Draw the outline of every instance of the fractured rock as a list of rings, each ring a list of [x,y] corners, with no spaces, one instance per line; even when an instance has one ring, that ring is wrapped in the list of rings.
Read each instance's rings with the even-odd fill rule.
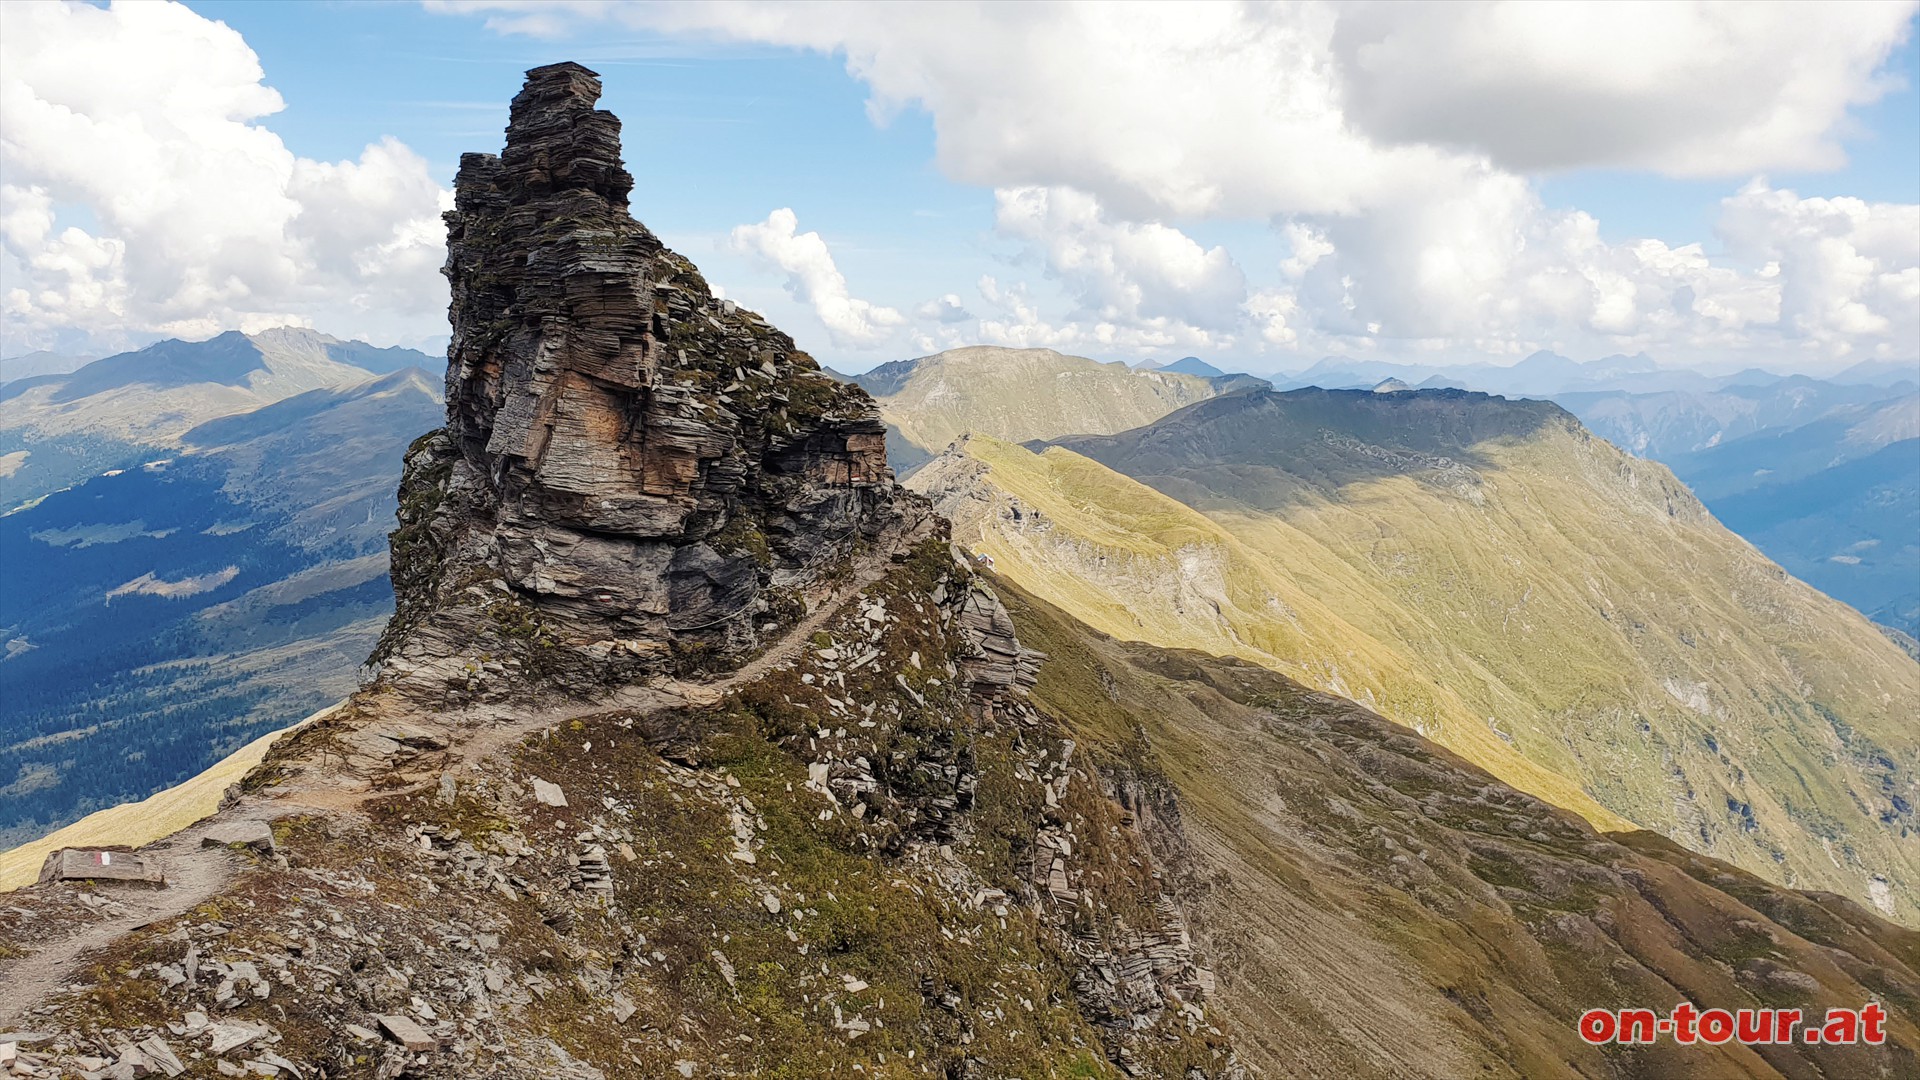
[[[42,867],[38,880],[40,884],[64,881],[103,881],[155,886],[164,884],[164,875],[157,859],[122,849],[59,849],[49,854]]]
[[[237,820],[220,822],[208,826],[203,833],[202,847],[243,846],[265,856],[275,854],[276,846],[271,827],[267,822],[259,820]]]
[[[775,601],[855,549],[897,535],[926,515],[925,502],[893,484],[878,408],[863,389],[831,379],[786,336],[735,304],[718,300],[690,262],[670,251],[627,211],[634,180],[621,161],[619,120],[596,108],[599,76],[575,63],[534,68],[512,105],[504,152],[462,156],[449,226],[446,274],[452,288],[446,429],[416,443],[407,456],[392,561],[397,611],[375,655],[381,679],[419,695],[504,699],[511,687],[489,688],[508,672],[577,694],[662,671],[676,655],[716,668],[738,661],[795,610]]]
[[[246,1047],[270,1034],[270,1029],[263,1025],[240,1021],[231,1021],[213,1025],[211,1041],[206,1051],[213,1054],[223,1054]]]
[[[438,1048],[438,1042],[414,1021],[403,1015],[384,1014],[375,1017],[376,1021],[387,1034],[411,1053],[431,1051]]]
[[[177,1077],[186,1070],[184,1065],[169,1045],[158,1036],[153,1036],[138,1043],[135,1047],[153,1067],[164,1073],[168,1077]]]

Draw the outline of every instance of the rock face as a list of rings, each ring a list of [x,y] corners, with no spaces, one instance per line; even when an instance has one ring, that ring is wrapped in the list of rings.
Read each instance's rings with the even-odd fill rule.
[[[785,335],[729,301],[717,300],[692,264],[668,250],[627,212],[633,178],[621,164],[618,119],[593,107],[602,86],[593,71],[567,62],[533,70],[512,105],[505,152],[464,155],[448,222],[452,333],[447,380],[447,427],[419,441],[408,456],[392,562],[398,612],[375,657],[385,677],[410,688],[482,698],[513,669],[577,690],[629,680],[668,665],[722,667],[798,614],[797,589],[849,554],[924,517],[923,503],[895,486],[885,459],[884,426],[865,391],[833,381]]]

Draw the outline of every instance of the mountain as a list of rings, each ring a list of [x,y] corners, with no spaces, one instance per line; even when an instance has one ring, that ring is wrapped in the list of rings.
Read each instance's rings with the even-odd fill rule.
[[[25,839],[91,811],[178,783],[264,731],[280,728],[347,694],[391,607],[385,551],[403,450],[439,413],[438,390],[420,369],[407,369],[354,386],[309,391],[251,412],[209,421],[182,434],[177,453],[87,480],[0,519],[0,545],[9,566],[8,588],[0,594],[0,634],[8,641],[0,675],[8,688],[0,719],[0,835]]]
[[[1236,395],[1196,404],[1138,430],[1108,437],[1062,439],[1040,452],[975,439],[912,478],[955,521],[956,537],[991,556],[998,571],[1109,634],[1242,657],[1371,706],[1507,780],[1615,828],[1620,818],[1775,880],[1847,893],[1914,922],[1920,875],[1910,844],[1920,750],[1907,719],[1920,698],[1920,667],[1855,613],[1794,580],[1720,525],[1664,467],[1620,453],[1553,404],[1457,392],[1304,391]]]
[[[1833,408],[1811,422],[1761,432],[1669,459],[1673,468],[1723,521],[1792,573],[1883,624],[1911,635],[1920,629],[1920,396],[1911,392],[1889,399]]]
[[[1709,375],[1684,369],[1664,368],[1643,353],[1632,356],[1616,355],[1582,363],[1542,349],[1514,364],[1505,366],[1485,363],[1413,364],[1328,356],[1297,375],[1276,383],[1281,390],[1314,387],[1332,389],[1367,388],[1392,377],[1419,388],[1460,388],[1507,395],[1558,399],[1563,395],[1590,392],[1611,392],[1617,394],[1654,394],[1715,391],[1731,385],[1765,386],[1782,377],[1755,368],[1731,374]]]
[[[1539,354],[1510,369],[1458,368],[1423,379],[1419,389],[1477,387],[1547,397],[1576,415],[1590,431],[1627,450],[1670,466],[1723,522],[1796,576],[1886,625],[1911,635],[1920,628],[1920,552],[1909,542],[1920,507],[1909,453],[1882,449],[1901,439],[1920,437],[1920,412],[1910,371],[1900,365],[1871,362],[1844,381],[1748,372],[1716,377],[1648,370],[1643,358],[1614,358],[1583,365],[1549,354]],[[1370,375],[1391,365],[1363,365],[1332,357],[1296,381],[1364,388]],[[1646,392],[1626,388],[1651,382],[1687,382],[1687,387]],[[1802,513],[1810,494],[1817,492],[1818,512]],[[1377,385],[1399,389],[1406,380],[1390,377]],[[1878,454],[1871,463],[1849,463],[1866,454]],[[1410,377],[1425,369],[1397,368]]]
[[[1876,622],[1911,635],[1920,634],[1920,438],[1910,438],[1803,477],[1786,479],[1717,498],[1709,505],[1725,523],[1797,577],[1860,610]]]
[[[1579,417],[1590,430],[1632,453],[1676,466],[1681,455],[1707,450],[1723,443],[1764,432],[1796,428],[1838,412],[1851,412],[1914,393],[1914,385],[1892,388],[1860,384],[1845,385],[1796,375],[1758,386],[1734,385],[1711,391],[1671,391],[1648,394],[1598,390],[1555,394],[1553,400]]]
[[[68,374],[93,361],[96,357],[37,350],[16,356],[0,359],[0,383],[31,377]]]
[[[1194,356],[1189,356],[1158,368],[1164,372],[1192,375],[1207,378],[1218,378],[1226,376],[1227,372]]]
[[[533,70],[512,105],[505,152],[463,156],[448,226],[453,329],[445,426],[410,445],[390,552],[398,604],[369,683],[341,705],[219,768],[243,773],[203,821],[138,846],[62,848],[0,910],[0,1013],[17,1073],[601,1079],[705,1076],[1172,1077],[1898,1076],[1920,1064],[1920,950],[1913,936],[1834,894],[1790,892],[1643,832],[1607,836],[1361,707],[1236,660],[1111,640],[980,566],[887,470],[877,403],[827,376],[783,334],[725,300],[626,212],[632,180],[592,71],[561,63]],[[1585,1010],[1685,1002],[1704,1008],[1877,1006],[1886,1042],[1587,1044],[1576,1025]],[[152,805],[169,819],[204,805],[218,771]],[[69,841],[129,832],[125,814],[76,824]]]
[[[1017,441],[1073,433],[1106,434],[1142,425],[1189,403],[1265,382],[1246,376],[1204,377],[1170,370],[1131,370],[1123,362],[1103,363],[1046,349],[1012,349],[976,346],[881,365],[852,379],[876,398],[888,427],[891,464],[906,475],[964,433],[979,432]]]
[[[171,448],[189,428],[216,417],[248,411],[308,390],[359,383],[374,375],[434,364],[426,355],[404,349],[381,349],[299,328],[283,328],[250,335],[228,332],[198,343],[173,339],[92,362],[72,372],[7,381],[0,392],[0,504],[10,508],[106,470],[131,465],[157,449]]]
[[[1670,455],[1669,465],[1705,500],[1710,501],[1773,484],[1809,478],[1824,470],[1858,459],[1901,441],[1920,437],[1920,395],[1909,391],[1898,396],[1830,409],[1807,423],[1772,428],[1694,452]]]
[[[1909,358],[1905,360],[1868,360],[1857,363],[1832,376],[1830,380],[1839,383],[1865,383],[1889,386],[1905,381],[1920,383],[1920,359]]]

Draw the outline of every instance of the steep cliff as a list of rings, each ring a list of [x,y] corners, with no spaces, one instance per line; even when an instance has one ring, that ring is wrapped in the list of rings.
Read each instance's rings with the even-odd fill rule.
[[[619,159],[619,121],[595,107],[601,82],[579,64],[535,68],[512,105],[504,153],[463,155],[448,223],[453,330],[447,377],[448,426],[416,443],[408,455],[394,552],[397,613],[376,654],[384,681],[430,700],[485,699],[499,674],[520,694],[529,675],[574,692],[612,686],[669,668],[726,668],[797,616],[796,590],[861,548],[902,532],[925,511],[891,482],[880,419],[869,397],[826,376],[789,337],[712,293],[694,266],[664,246],[627,211],[633,179]]]

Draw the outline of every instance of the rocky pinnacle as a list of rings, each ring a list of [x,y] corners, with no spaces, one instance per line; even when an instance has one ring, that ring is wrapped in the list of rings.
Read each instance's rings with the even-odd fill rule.
[[[675,667],[725,667],[801,613],[803,589],[926,513],[916,497],[897,487],[884,458],[884,427],[867,393],[832,379],[785,334],[713,293],[691,263],[667,249],[627,211],[635,179],[620,159],[619,120],[596,106],[601,80],[576,63],[534,68],[512,104],[504,153],[463,155],[453,211],[446,213],[452,332],[447,377],[447,426],[417,442],[408,454],[392,550],[397,612],[373,659],[382,678],[411,690],[459,698],[491,697],[534,679],[582,692]],[[670,183],[664,169],[648,186]]]

